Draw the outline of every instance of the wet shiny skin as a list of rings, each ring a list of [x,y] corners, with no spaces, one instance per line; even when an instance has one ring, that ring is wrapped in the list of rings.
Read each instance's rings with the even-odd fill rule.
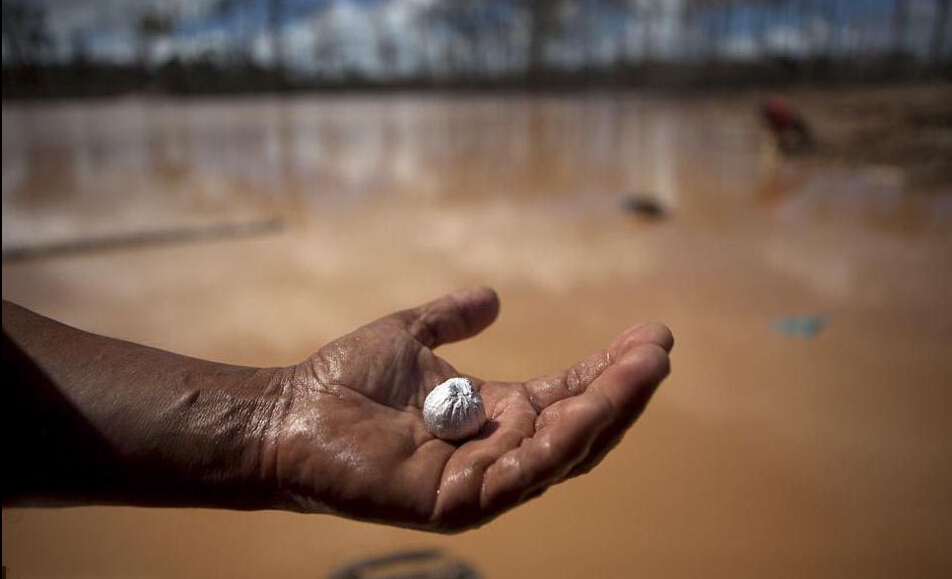
[[[475,335],[497,317],[498,299],[493,291],[482,288],[446,296],[422,307],[387,316],[325,346],[302,365],[286,370],[284,396],[274,419],[280,431],[268,456],[275,472],[291,508],[332,512],[352,517],[440,531],[455,531],[484,523],[500,513],[544,491],[548,486],[593,468],[640,413],[655,387],[668,371],[667,352],[674,343],[669,330],[658,324],[639,325],[621,334],[604,350],[565,370],[523,383],[488,381],[479,385],[490,420],[476,438],[456,444],[433,438],[423,423],[421,409],[429,387],[459,373],[432,348]]]

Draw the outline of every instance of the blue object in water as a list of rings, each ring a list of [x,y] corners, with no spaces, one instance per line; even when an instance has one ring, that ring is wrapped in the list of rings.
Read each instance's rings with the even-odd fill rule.
[[[774,331],[783,335],[808,339],[814,338],[818,334],[825,328],[828,322],[825,316],[821,315],[808,315],[806,316],[789,316],[776,319],[773,324]]]

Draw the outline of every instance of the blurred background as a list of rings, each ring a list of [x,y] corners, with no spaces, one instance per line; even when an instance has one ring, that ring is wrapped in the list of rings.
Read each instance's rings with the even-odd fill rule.
[[[952,121],[952,20],[949,0],[364,0],[2,0],[2,297],[81,328],[204,358],[245,365],[287,365],[374,317],[470,284],[491,284],[502,296],[502,317],[480,337],[440,351],[462,371],[490,378],[523,379],[558,369],[607,344],[613,335],[639,320],[663,320],[675,331],[673,373],[621,445],[595,470],[476,531],[447,538],[324,516],[100,507],[3,511],[3,565],[12,577],[326,577],[337,571],[391,578],[416,564],[416,549],[442,549],[447,563],[422,570],[434,577],[949,576],[952,572],[952,421]],[[396,553],[397,568],[372,561]]]

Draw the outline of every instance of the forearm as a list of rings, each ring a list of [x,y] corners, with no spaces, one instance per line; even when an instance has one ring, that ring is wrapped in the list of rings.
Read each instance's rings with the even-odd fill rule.
[[[16,458],[5,474],[4,504],[43,503],[110,503],[257,508],[271,505],[274,486],[267,457],[270,419],[277,401],[276,371],[233,366],[204,361],[76,330],[4,301],[3,314],[5,375],[9,376],[5,442],[7,455]]]

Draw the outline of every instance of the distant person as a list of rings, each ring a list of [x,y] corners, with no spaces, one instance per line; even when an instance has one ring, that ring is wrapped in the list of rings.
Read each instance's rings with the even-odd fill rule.
[[[761,109],[762,117],[775,139],[778,150],[785,154],[795,154],[809,152],[814,148],[814,137],[807,122],[802,115],[783,99],[773,98],[763,102]]]
[[[489,288],[472,288],[378,319],[325,346],[299,365],[273,368],[241,367],[206,361],[80,331],[5,301],[3,305],[3,355],[6,384],[4,506],[83,504],[107,504],[290,510],[322,513],[448,533],[480,525],[565,479],[587,472],[621,439],[668,371],[668,353],[674,344],[670,331],[659,323],[634,326],[616,337],[606,349],[563,371],[524,382],[474,381],[483,397],[489,421],[475,438],[455,444],[434,438],[424,426],[420,409],[428,389],[459,372],[433,352],[441,345],[475,336],[495,320],[499,307],[497,295]]]

